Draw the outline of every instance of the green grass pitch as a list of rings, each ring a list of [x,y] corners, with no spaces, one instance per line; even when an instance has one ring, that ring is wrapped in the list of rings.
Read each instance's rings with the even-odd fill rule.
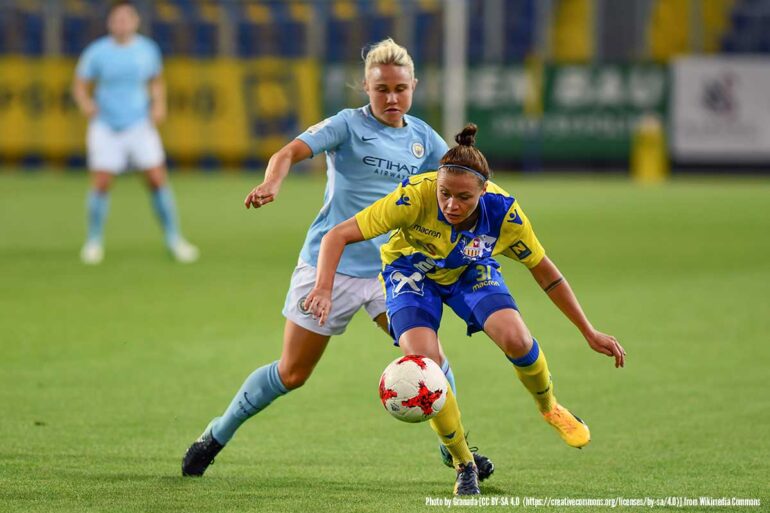
[[[454,474],[439,463],[435,437],[427,425],[402,425],[384,413],[376,395],[379,373],[398,353],[361,311],[345,334],[334,339],[309,383],[246,423],[202,479],[180,478],[180,457],[210,419],[222,411],[247,374],[280,354],[283,320],[280,309],[305,231],[321,204],[323,181],[319,178],[291,178],[275,203],[258,212],[244,210],[242,199],[259,178],[253,175],[175,175],[173,179],[186,235],[202,249],[201,262],[188,266],[174,264],[164,251],[147,196],[137,176],[120,178],[114,190],[106,234],[106,260],[99,268],[84,267],[77,258],[84,234],[85,175],[3,173],[0,181],[0,511],[240,512],[245,511],[407,512],[446,509],[426,505],[426,497],[451,497]],[[762,499],[760,508],[725,508],[732,511],[767,511],[770,444],[770,299],[770,182],[758,179],[678,179],[659,187],[640,187],[618,178],[534,178],[501,174],[498,181],[519,199],[551,257],[564,272],[596,327],[617,336],[628,352],[627,369],[615,370],[609,358],[595,354],[549,301],[520,264],[504,261],[505,276],[528,324],[548,356],[559,400],[589,422],[594,440],[584,451],[569,449],[541,419],[508,362],[482,334],[469,338],[449,310],[440,334],[455,371],[464,422],[474,444],[496,461],[496,474],[481,487],[485,496],[502,498],[733,497]],[[717,507],[668,508],[714,512]],[[574,511],[609,510],[582,506]]]

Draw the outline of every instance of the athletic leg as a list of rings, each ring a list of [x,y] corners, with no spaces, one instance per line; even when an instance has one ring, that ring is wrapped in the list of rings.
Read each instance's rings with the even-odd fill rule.
[[[96,120],[89,123],[86,140],[88,165],[90,172],[91,187],[87,199],[87,235],[86,242],[81,251],[81,260],[87,264],[99,264],[104,258],[103,237],[104,226],[109,208],[109,194],[114,174],[118,174],[125,168],[127,157],[121,135],[112,131],[106,124]]]
[[[449,389],[447,395],[447,401],[441,411],[430,422],[431,426],[438,435],[441,441],[448,449],[457,463],[464,463],[473,462],[473,457],[466,443],[463,429],[460,419],[460,412],[453,394]],[[441,358],[439,351],[438,339],[436,333],[433,329],[421,326],[409,329],[400,336],[399,344],[405,355],[420,354],[437,361]]]
[[[519,379],[531,394],[545,420],[554,427],[565,442],[571,446],[579,448],[588,444],[590,440],[590,431],[583,421],[558,403],[555,398],[551,376],[545,355],[536,340],[532,337],[519,312],[512,308],[505,308],[490,314],[484,325],[484,331],[497,344],[514,366]]]
[[[174,196],[168,184],[168,179],[166,167],[161,165],[144,170],[144,174],[150,192],[155,213],[164,232],[166,244],[169,248],[177,241],[180,236],[179,232],[178,221]]]
[[[475,447],[472,450],[474,461],[478,469],[478,476],[480,481],[485,480],[493,474],[495,468],[493,462],[487,457],[477,451]],[[455,379],[451,367],[442,347],[440,340],[437,339],[438,347],[438,355],[441,368],[445,375],[452,391],[456,398],[456,390]],[[443,463],[448,467],[454,468],[454,458],[443,442],[440,436],[439,448],[440,454]],[[384,312],[373,319],[380,328],[390,335],[388,325],[387,317]]]
[[[447,391],[446,402],[439,413],[429,421],[432,428],[452,456],[456,464],[457,476],[454,493],[460,495],[479,494],[478,479],[478,471],[474,462],[474,457],[469,448],[466,441],[459,408],[454,394],[450,387]],[[421,326],[409,329],[401,334],[399,344],[405,355],[416,354],[421,354],[439,362],[441,358],[439,350],[438,338],[436,332],[431,328]]]
[[[276,398],[302,386],[311,375],[316,365],[321,358],[330,338],[313,332],[299,326],[288,319],[285,324],[283,346],[280,359],[256,370],[248,376],[226,410],[213,426],[213,435],[222,445],[226,444],[244,422],[264,409]]]
[[[453,392],[456,394],[456,390],[455,377],[439,339],[438,341],[438,353],[440,360],[434,360],[439,364],[447,379]],[[387,318],[387,315],[383,312],[374,318],[374,321],[389,337],[390,335]]]
[[[104,258],[103,242],[103,234],[105,221],[109,210],[109,192],[112,182],[112,174],[106,171],[95,170],[91,172],[91,187],[87,199],[87,237],[86,242],[81,251],[81,260],[87,264],[99,264]]]
[[[207,427],[203,434],[188,450],[183,460],[182,475],[201,476],[221,449],[226,445],[243,423],[267,407],[277,398],[303,385],[311,375],[316,365],[321,358],[330,338],[329,336],[317,334],[287,320],[285,326],[282,354],[279,360],[258,368],[247,377],[221,417],[215,418]]]
[[[168,174],[165,165],[158,165],[145,170],[145,176],[151,196],[153,207],[159,222],[164,232],[165,243],[169,250],[177,261],[185,263],[194,262],[200,256],[197,248],[186,241],[182,236],[180,232],[176,205],[173,192],[168,182]]]

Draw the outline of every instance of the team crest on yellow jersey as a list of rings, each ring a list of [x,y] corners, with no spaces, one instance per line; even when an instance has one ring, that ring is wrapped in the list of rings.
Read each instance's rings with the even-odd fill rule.
[[[462,251],[464,256],[470,259],[477,259],[486,255],[491,255],[494,244],[497,239],[486,235],[481,235],[474,238],[466,244]]]

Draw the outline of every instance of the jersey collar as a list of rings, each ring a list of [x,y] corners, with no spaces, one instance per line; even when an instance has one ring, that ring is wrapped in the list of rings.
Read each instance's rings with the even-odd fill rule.
[[[454,226],[445,218],[438,203],[438,198],[436,201],[438,214],[437,219],[451,227],[451,242],[454,243],[457,239],[459,235],[463,234],[473,238],[478,234],[487,234],[490,230],[489,217],[487,212],[487,208],[485,200],[486,194],[485,194],[480,197],[478,208],[479,208],[479,217],[474,231],[456,231]]]

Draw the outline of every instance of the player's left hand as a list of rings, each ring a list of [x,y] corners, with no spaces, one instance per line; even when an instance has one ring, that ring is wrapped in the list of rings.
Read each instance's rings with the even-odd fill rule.
[[[308,312],[312,314],[313,318],[317,320],[320,326],[323,326],[328,318],[329,313],[332,305],[331,298],[331,291],[315,288],[307,295],[303,306]]]
[[[594,330],[585,336],[588,343],[592,349],[598,352],[615,358],[615,368],[624,367],[626,353],[615,337],[596,330]]]

